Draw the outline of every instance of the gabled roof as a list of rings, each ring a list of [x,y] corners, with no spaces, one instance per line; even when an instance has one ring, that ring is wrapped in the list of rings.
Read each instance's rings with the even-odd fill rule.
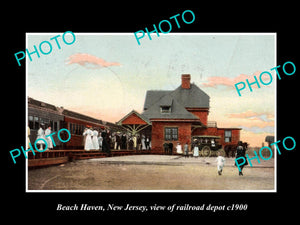
[[[162,105],[166,100],[164,97],[168,95],[170,96],[183,106],[183,107],[188,108],[209,108],[209,101],[210,97],[196,85],[195,84],[191,84],[189,89],[184,89],[181,85],[173,91],[151,90],[147,91],[144,106],[144,110],[146,110],[155,103],[160,102],[159,104]],[[164,102],[160,101],[164,100]]]
[[[149,90],[146,92],[146,96],[144,106],[144,110],[148,109],[149,107],[159,100],[164,96],[167,94],[171,93],[173,91],[157,90]]]
[[[160,106],[172,106],[173,99],[171,95],[169,94],[167,94],[164,96],[158,101]]]
[[[121,125],[125,123],[126,124],[149,124],[147,125],[151,124],[151,123],[148,118],[142,115],[136,111],[134,110],[131,111],[131,112],[126,115],[120,120],[115,124],[120,125]],[[135,119],[133,121],[135,122],[129,122],[131,118]]]
[[[159,101],[158,101],[150,106],[149,108],[142,113],[142,115],[150,119],[184,119],[199,120],[199,118],[193,114],[189,112],[169,94],[160,99],[164,102],[165,99],[169,100],[171,99],[172,104],[170,105],[171,109],[171,111],[167,113],[162,113],[161,110],[161,106],[166,106]]]
[[[185,89],[180,86],[171,93],[171,96],[175,99],[186,108],[209,108],[209,101],[210,97],[196,85],[192,83],[190,86],[190,89]]]
[[[199,118],[193,114],[186,110],[186,108],[209,108],[209,98],[210,98],[207,94],[194,84],[191,84],[189,89],[184,88],[183,89],[181,85],[173,91],[161,91],[151,90],[147,91],[144,106],[144,111],[142,115],[150,119],[186,119],[199,120]],[[171,106],[171,111],[163,113],[161,107],[164,106]]]

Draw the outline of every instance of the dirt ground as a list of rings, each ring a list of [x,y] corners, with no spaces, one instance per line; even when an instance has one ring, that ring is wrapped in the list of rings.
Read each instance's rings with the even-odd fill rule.
[[[179,162],[172,161],[172,163],[159,162],[145,163],[139,160],[139,163],[109,162],[104,160],[100,161],[94,160],[83,160],[56,166],[28,170],[28,190],[274,190],[274,169],[272,166],[268,167],[252,167],[248,166],[243,169],[244,176],[239,176],[237,168],[233,166],[233,161],[225,165],[222,176],[218,176],[216,164],[212,160],[206,163],[204,159],[199,159],[199,163],[190,163],[188,160]]]

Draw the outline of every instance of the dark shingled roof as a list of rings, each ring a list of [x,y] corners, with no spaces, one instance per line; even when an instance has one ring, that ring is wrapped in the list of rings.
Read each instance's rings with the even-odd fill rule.
[[[169,113],[161,113],[161,106],[159,102],[156,102],[159,104],[154,104],[147,109],[147,110],[142,113],[143,116],[145,116],[150,119],[174,119],[200,119],[194,115],[186,110],[185,108],[174,99],[172,99],[171,112]]]
[[[144,111],[142,115],[147,117],[150,119],[156,118],[157,119],[200,119],[193,114],[187,111],[185,108],[209,108],[209,96],[203,91],[194,84],[190,84],[190,89],[185,89],[180,86],[173,91],[151,90],[147,91],[144,106]],[[161,113],[161,106],[171,106],[171,113]]]
[[[210,98],[207,94],[194,84],[190,84],[190,89],[185,89],[180,86],[171,93],[171,97],[172,96],[181,104],[185,107],[188,108],[209,108],[209,100]]]
[[[207,94],[194,84],[191,84],[190,89],[183,89],[180,84],[180,86],[176,89],[173,91],[151,90],[147,91],[144,106],[144,110],[145,110],[155,103],[159,101],[165,96],[169,94],[181,104],[185,107],[190,108],[209,108],[209,101],[210,97]]]
[[[28,106],[34,106],[43,108],[52,110],[58,112],[58,111],[57,107],[51,104],[46,103],[32,98],[30,97],[28,97]]]
[[[164,96],[167,94],[171,93],[172,91],[153,90],[148,90],[146,94],[146,97],[144,105],[144,110],[145,110],[162,98]]]

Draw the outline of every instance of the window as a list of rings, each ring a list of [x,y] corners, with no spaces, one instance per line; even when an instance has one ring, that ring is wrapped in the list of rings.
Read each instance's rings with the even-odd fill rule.
[[[225,138],[224,136],[225,142],[231,142],[232,132],[231,130],[225,130]]]
[[[53,127],[53,131],[58,131],[58,122],[56,121],[54,121]]]
[[[73,124],[71,123],[69,123],[69,129],[70,133],[74,134],[73,133]]]
[[[33,116],[28,116],[28,125],[30,129],[33,129],[34,127]]]
[[[39,118],[36,116],[34,116],[34,124],[33,129],[39,129]]]
[[[165,130],[165,141],[174,141],[178,140],[178,128],[176,127],[166,127]]]
[[[44,124],[44,127],[48,127],[50,120],[47,118],[40,118],[41,125],[42,124]]]
[[[161,113],[171,113],[171,106],[161,106]]]
[[[78,124],[76,124],[76,127],[75,134],[79,135],[80,133],[80,125]]]
[[[53,122],[54,124],[53,120],[50,120],[50,123],[49,123],[52,131],[54,131],[53,128]]]

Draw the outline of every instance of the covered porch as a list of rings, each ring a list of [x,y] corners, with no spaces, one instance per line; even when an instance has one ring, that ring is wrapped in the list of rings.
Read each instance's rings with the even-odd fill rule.
[[[151,148],[151,140],[152,128],[152,124],[149,119],[134,110],[130,112],[121,119],[116,124],[123,127],[127,132],[129,132],[132,137],[137,141],[136,149],[139,150],[150,150]]]

